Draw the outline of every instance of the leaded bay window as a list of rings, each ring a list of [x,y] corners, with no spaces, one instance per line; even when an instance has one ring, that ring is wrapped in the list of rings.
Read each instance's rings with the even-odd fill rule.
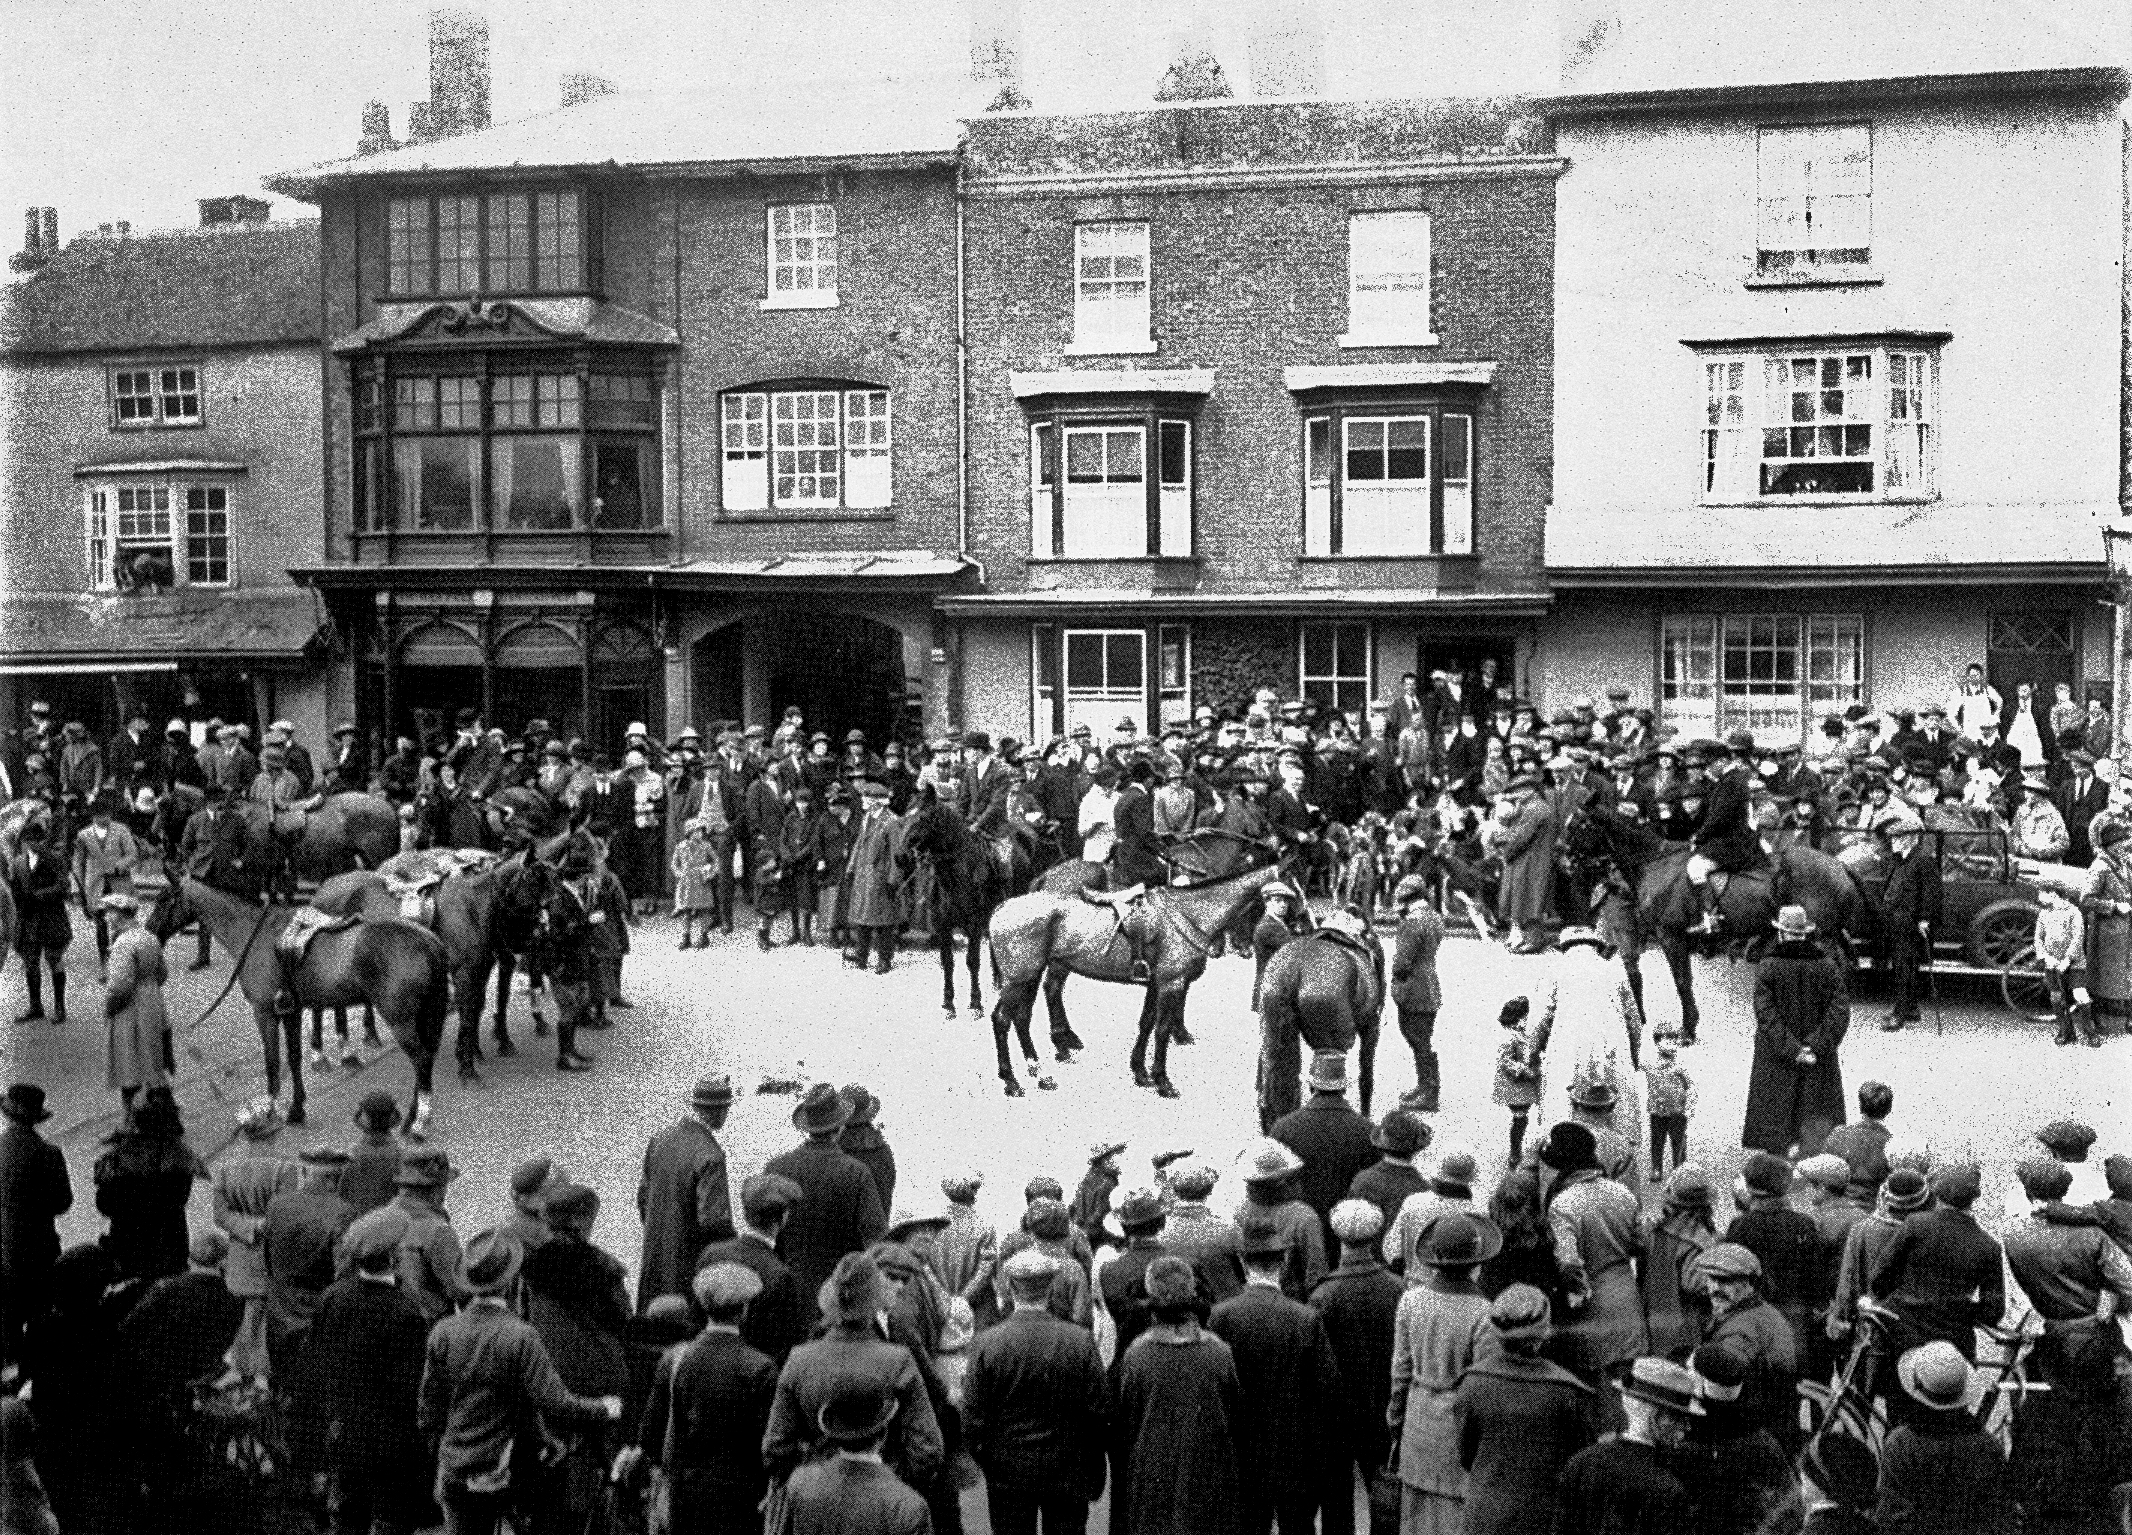
[[[583,196],[576,189],[403,197],[388,200],[386,223],[387,287],[393,297],[453,296],[581,292],[587,289]]]
[[[1193,551],[1192,468],[1192,421],[1150,412],[1134,416],[1079,416],[1068,414],[1040,417],[1031,424],[1031,551],[1036,558],[1188,558]]]
[[[1929,499],[1935,492],[1936,354],[1927,350],[1860,344],[1704,357],[1703,500],[1713,502],[1831,499],[1863,501]]]
[[[129,483],[97,483],[84,489],[84,551],[88,586],[91,591],[138,592],[169,589],[178,586],[228,586],[232,579],[232,550],[229,487],[219,484],[146,480]]]
[[[537,533],[657,527],[661,521],[658,473],[658,386],[650,365],[635,359],[514,354],[444,360],[406,358],[360,364],[353,386],[356,528],[363,532],[442,533]]]
[[[1304,420],[1304,552],[1307,557],[1468,555],[1474,551],[1474,415],[1458,403],[1359,403],[1310,410]]]
[[[773,390],[739,390],[721,398],[723,458],[722,505],[727,512],[829,513],[884,510],[892,506],[891,392],[881,389],[824,384]]]

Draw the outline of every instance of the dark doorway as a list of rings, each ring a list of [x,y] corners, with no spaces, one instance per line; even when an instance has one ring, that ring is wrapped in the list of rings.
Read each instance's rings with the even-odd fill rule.
[[[583,734],[581,691],[582,675],[580,667],[530,667],[497,665],[493,673],[493,719],[489,721],[516,738],[533,719],[546,719],[552,733],[567,739]]]
[[[729,720],[745,724],[743,685],[743,626],[736,622],[717,629],[701,637],[693,646],[694,720],[700,730],[710,731],[714,721]]]
[[[2076,623],[2071,616],[2061,613],[1994,613],[1989,617],[1987,668],[1988,681],[2010,704],[2016,696],[2018,683],[2031,682],[2035,696],[2047,710],[2054,700],[2056,683],[2073,684],[2075,701],[2082,699],[2077,683]]]
[[[769,703],[776,719],[789,704],[801,707],[808,730],[827,732],[836,745],[850,729],[862,729],[870,743],[880,744],[893,736],[904,714],[907,686],[900,633],[892,628],[848,614],[795,614],[763,627],[763,640],[768,643]]]
[[[460,709],[482,709],[482,672],[479,666],[401,666],[393,678],[394,733],[408,735],[424,748],[438,740],[450,741]]]
[[[1515,641],[1509,637],[1463,635],[1438,637],[1422,635],[1417,645],[1419,679],[1425,688],[1431,674],[1439,670],[1477,682],[1482,662],[1488,660],[1495,662],[1495,688],[1502,693],[1514,692]],[[1396,695],[1397,681],[1393,678],[1390,692]]]

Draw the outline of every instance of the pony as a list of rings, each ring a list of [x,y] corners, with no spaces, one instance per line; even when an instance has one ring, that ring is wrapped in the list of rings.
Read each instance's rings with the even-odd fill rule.
[[[265,1059],[269,1099],[280,1097],[282,1035],[286,1035],[292,1091],[286,1122],[301,1125],[306,1114],[301,1055],[300,1009],[369,1003],[386,1023],[414,1066],[415,1087],[406,1122],[409,1137],[425,1137],[431,1117],[433,1067],[450,1001],[449,960],[438,938],[404,920],[368,921],[316,931],[298,961],[285,965],[276,945],[297,914],[293,908],[259,904],[182,874],[164,887],[149,915],[148,930],[163,943],[190,921],[199,920],[234,957],[234,980],[251,1004]]]
[[[1593,800],[1574,812],[1562,828],[1561,850],[1574,861],[1609,860],[1634,894],[1635,933],[1640,944],[1658,947],[1668,963],[1682,1008],[1682,1040],[1692,1043],[1700,1026],[1690,963],[1702,903],[1686,875],[1690,845],[1667,841],[1656,830],[1628,820],[1610,806]],[[1836,858],[1807,846],[1781,849],[1772,868],[1730,875],[1721,895],[1720,908],[1726,931],[1752,944],[1766,938],[1780,906],[1794,902],[1803,906],[1821,934],[1836,945],[1870,932],[1877,916],[1877,906],[1849,869]]]
[[[1287,861],[1261,849],[1247,868],[1203,883],[1152,887],[1129,919],[1143,924],[1142,952],[1151,973],[1144,983],[1132,979],[1132,947],[1114,910],[1081,896],[1040,889],[1004,902],[993,915],[990,937],[998,999],[992,1017],[999,1076],[1009,1096],[1023,1096],[1008,1052],[1008,1029],[1017,1034],[1030,1072],[1045,1087],[1030,1034],[1030,1019],[1039,985],[1054,999],[1068,974],[1145,988],[1131,1061],[1135,1082],[1169,1099],[1180,1096],[1167,1073],[1168,1048],[1191,984],[1204,972],[1213,938],[1281,872]],[[1053,1002],[1052,1039],[1060,1060],[1069,1062],[1083,1045],[1066,1021],[1062,1006]]]
[[[905,818],[903,834],[894,856],[899,878],[911,889],[924,889],[931,904],[922,921],[938,953],[943,979],[943,1014],[952,1020],[955,1012],[954,945],[958,931],[966,938],[971,1018],[983,1018],[979,955],[994,912],[1012,892],[1013,872],[1001,868],[990,841],[970,830],[956,811],[942,804],[929,786]],[[931,874],[922,886],[911,880],[921,861]]]
[[[1258,1077],[1261,1133],[1300,1104],[1299,1044],[1313,1050],[1346,1050],[1360,1044],[1358,1064],[1360,1108],[1366,1117],[1373,1098],[1375,1059],[1385,992],[1383,947],[1372,932],[1358,938],[1334,928],[1322,928],[1284,943],[1270,958],[1260,982],[1261,1052]]]

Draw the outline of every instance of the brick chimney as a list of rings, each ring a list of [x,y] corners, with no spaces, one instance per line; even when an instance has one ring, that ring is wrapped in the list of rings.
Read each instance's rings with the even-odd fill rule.
[[[1247,64],[1252,95],[1263,97],[1320,97],[1325,89],[1325,30],[1319,0],[1251,0],[1248,16]]]
[[[1030,105],[1022,84],[1022,51],[1023,33],[1022,0],[969,0],[970,78],[980,85],[997,86],[987,111],[1026,109]]]
[[[559,84],[559,106],[569,108],[614,94],[618,88],[613,80],[596,72],[574,71],[561,74]]]
[[[485,129],[490,125],[489,25],[486,16],[475,9],[454,6],[436,8],[429,13],[429,63],[433,137],[444,137]]]
[[[33,272],[49,262],[57,252],[56,229],[56,210],[33,206],[25,209],[23,248],[9,257],[10,270],[20,273]]]
[[[356,153],[360,156],[383,152],[398,147],[392,135],[389,106],[383,101],[374,99],[365,103],[361,117],[361,130]]]
[[[198,199],[200,227],[207,228],[262,225],[270,220],[270,203],[241,193],[226,196]]]

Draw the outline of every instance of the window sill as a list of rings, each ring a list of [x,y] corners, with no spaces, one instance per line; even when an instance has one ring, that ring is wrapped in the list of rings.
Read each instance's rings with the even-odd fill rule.
[[[1796,289],[1881,286],[1886,280],[1877,269],[1868,265],[1833,265],[1776,272],[1750,272],[1743,280],[1743,286],[1749,289]]]
[[[204,419],[179,421],[152,421],[112,422],[111,431],[125,433],[144,433],[148,432],[200,430],[205,426]]]
[[[1336,344],[1343,349],[1360,349],[1414,347],[1433,347],[1440,344],[1440,336],[1428,332],[1356,331],[1339,335]]]
[[[1833,494],[1729,499],[1702,499],[1699,505],[1713,509],[1747,508],[1769,510],[1803,506],[1820,507],[1917,506],[1933,504],[1940,499],[1937,495],[1893,496]]]
[[[1422,551],[1400,553],[1360,553],[1304,554],[1297,557],[1299,562],[1305,564],[1328,565],[1359,561],[1383,562],[1387,561],[1478,562],[1478,552],[1450,553]]]
[[[724,523],[888,522],[896,519],[894,508],[831,508],[809,509],[794,508],[782,510],[720,510],[713,520]]]
[[[1197,565],[1201,558],[1195,554],[1129,554],[1125,555],[1047,554],[1030,554],[1027,563],[1043,565],[1098,564],[1105,565],[1138,564]]]
[[[601,538],[639,538],[668,535],[669,529],[661,524],[633,527],[483,528],[477,525],[458,528],[395,528],[377,527],[352,529],[350,536],[356,538],[381,539],[388,536],[398,539],[457,539],[480,538],[516,539]]]
[[[832,292],[821,293],[769,295],[759,302],[758,309],[764,311],[791,310],[811,310],[830,309],[840,307],[839,294]]]
[[[1070,344],[1063,349],[1063,355],[1073,357],[1090,357],[1136,355],[1151,355],[1157,353],[1158,345],[1153,339],[1142,342],[1123,342],[1108,344]]]

